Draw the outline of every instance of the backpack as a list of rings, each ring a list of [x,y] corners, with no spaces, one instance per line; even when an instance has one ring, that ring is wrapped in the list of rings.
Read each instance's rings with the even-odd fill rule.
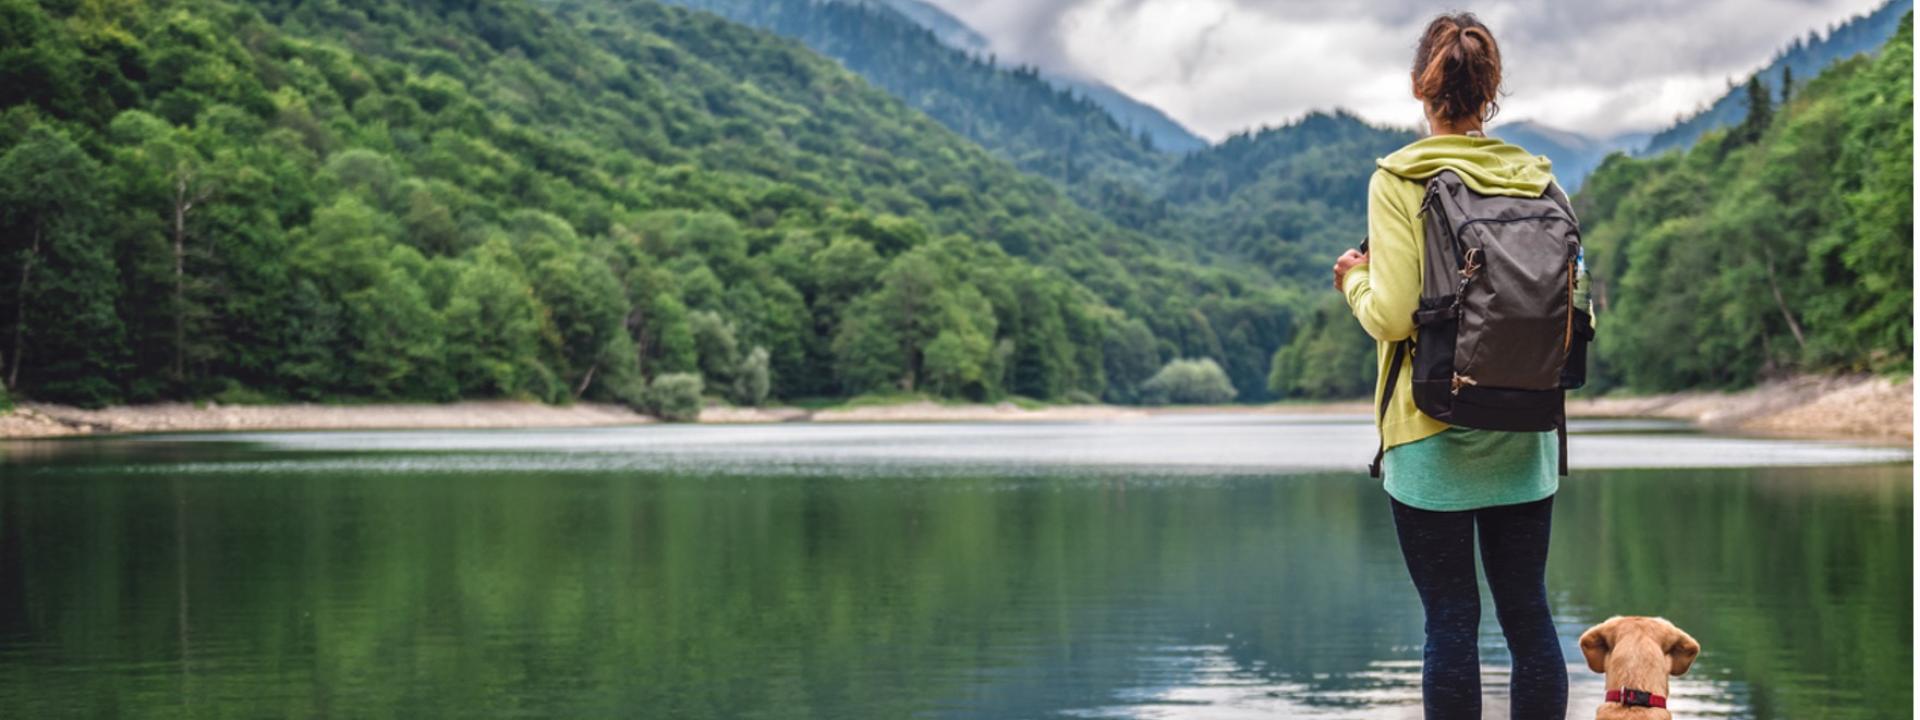
[[[1449,169],[1428,180],[1421,210],[1425,231],[1424,268],[1414,336],[1396,343],[1379,412],[1383,420],[1405,357],[1411,351],[1412,397],[1420,411],[1449,425],[1499,431],[1558,431],[1561,476],[1567,474],[1565,391],[1585,385],[1587,347],[1594,335],[1587,308],[1575,306],[1575,285],[1581,261],[1580,230],[1565,193],[1552,182],[1542,196],[1532,198],[1480,195]],[[1369,472],[1378,478],[1385,450],[1384,439]]]

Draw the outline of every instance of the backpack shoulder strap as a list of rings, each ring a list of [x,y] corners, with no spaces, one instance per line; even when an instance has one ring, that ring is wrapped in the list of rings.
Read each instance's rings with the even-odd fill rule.
[[[1577,226],[1578,218],[1571,206],[1569,198],[1564,191],[1556,181],[1550,181],[1546,190],[1543,194],[1555,202]]]
[[[1569,475],[1567,424],[1565,401],[1565,395],[1563,390],[1561,397],[1556,427],[1556,432],[1558,443],[1558,476],[1565,477]]]
[[[1405,359],[1410,340],[1402,340],[1395,343],[1388,373],[1379,406],[1378,418],[1382,423],[1394,392],[1401,366]],[[1382,424],[1380,444],[1372,463],[1369,466],[1369,473],[1372,478],[1380,478],[1385,448],[1384,428]]]

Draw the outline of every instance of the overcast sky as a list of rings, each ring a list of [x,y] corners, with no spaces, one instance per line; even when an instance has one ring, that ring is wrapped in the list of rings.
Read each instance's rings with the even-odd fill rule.
[[[1411,126],[1420,120],[1420,109],[1409,93],[1413,47],[1424,24],[1448,5],[1406,0],[930,0],[988,36],[1000,58],[1100,79],[1160,109],[1212,141],[1242,129],[1284,123],[1310,110],[1344,107],[1377,122]],[[1493,31],[1506,63],[1506,95],[1497,122],[1529,119],[1592,134],[1659,129],[1724,92],[1729,77],[1745,78],[1794,38],[1878,7],[1880,0],[1497,0],[1458,7],[1475,12]]]

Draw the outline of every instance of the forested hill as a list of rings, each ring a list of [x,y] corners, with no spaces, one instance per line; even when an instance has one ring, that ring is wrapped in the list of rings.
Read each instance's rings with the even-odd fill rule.
[[[1124,126],[1147,137],[1155,148],[1163,152],[1178,154],[1204,149],[1209,143],[1166,114],[1163,110],[1134,98],[1118,89],[1097,80],[1054,75],[1049,79],[1068,88],[1101,105]]]
[[[1912,372],[1913,171],[1912,16],[1909,11],[1880,52],[1839,61],[1784,100],[1754,83],[1742,124],[1706,133],[1690,150],[1643,160],[1613,155],[1591,178],[1575,202],[1582,220],[1600,313],[1599,365],[1601,382],[1648,390],[1744,385],[1765,376],[1808,371]]]
[[[1894,33],[1904,15],[1912,10],[1912,0],[1888,0],[1884,5],[1869,14],[1857,16],[1829,29],[1824,37],[1811,33],[1804,39],[1797,39],[1781,50],[1769,64],[1754,74],[1769,91],[1777,95],[1792,77],[1803,83],[1833,62],[1878,48]],[[1731,85],[1726,93],[1705,109],[1679,121],[1672,127],[1655,134],[1641,153],[1649,155],[1689,147],[1708,131],[1737,124],[1747,115],[1746,96],[1743,85]]]
[[[1051,182],[1026,174],[799,45],[706,15],[648,2],[550,6],[505,0],[431,6],[375,0],[329,3],[166,2],[53,4],[0,0],[0,249],[10,270],[0,281],[0,349],[9,386],[20,396],[92,404],[201,396],[233,400],[318,398],[589,397],[660,407],[702,381],[708,394],[743,402],[904,388],[956,397],[1137,398],[1145,378],[1176,357],[1222,358],[1245,397],[1261,398],[1266,355],[1289,338],[1293,301],[1254,273],[1204,268],[1069,201]]]
[[[1162,178],[1161,196],[1172,220],[1157,229],[1162,236],[1187,238],[1196,245],[1253,262],[1280,277],[1315,284],[1322,282],[1331,258],[1358,244],[1365,232],[1366,186],[1377,159],[1416,139],[1412,131],[1374,126],[1353,115],[1338,111],[1331,113],[1315,112],[1286,125],[1237,134],[1214,146],[1182,157]]]
[[[1031,68],[997,68],[952,45],[972,46],[985,42],[931,7],[917,21],[880,5],[914,7],[913,0],[875,0],[865,3],[800,0],[670,0],[772,30],[801,41],[1024,168],[1063,183],[1079,202],[1121,225],[1142,230],[1178,246],[1198,248],[1251,264],[1285,280],[1318,285],[1328,257],[1353,244],[1364,230],[1364,187],[1373,160],[1413,139],[1408,131],[1373,126],[1347,113],[1315,113],[1287,125],[1239,133],[1222,143],[1170,158],[1129,137],[1107,110],[1073,93],[1058,90]]]
[[[1104,107],[1079,94],[1056,87],[1031,67],[1002,67],[944,43],[932,31],[884,5],[808,0],[672,0],[677,4],[704,10],[791,37],[828,56],[954,130],[1014,162],[1019,168],[1056,180],[1087,205],[1118,209],[1147,202],[1144,192],[1158,168],[1168,160],[1145,137],[1128,131]]]

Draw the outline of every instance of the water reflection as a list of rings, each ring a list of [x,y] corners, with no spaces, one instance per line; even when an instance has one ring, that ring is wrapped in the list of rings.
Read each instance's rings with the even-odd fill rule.
[[[390,715],[728,718],[813,717],[1416,718],[1420,616],[1378,487],[1351,472],[1199,472],[1181,461],[1193,450],[1160,445],[1182,467],[1124,465],[1090,473],[1014,464],[916,464],[799,462],[802,473],[701,472],[696,458],[668,470],[593,465],[646,453],[587,450],[631,441],[624,433],[447,433],[299,436],[240,446],[218,437],[126,443],[111,451],[0,465],[0,716]],[[1911,704],[1911,466],[1582,471],[1563,485],[1549,578],[1574,685],[1571,717],[1592,717],[1601,681],[1581,664],[1573,640],[1591,623],[1614,613],[1667,615],[1700,639],[1707,651],[1672,692],[1685,717],[1878,718],[1905,716]],[[1003,458],[1010,437],[995,426],[942,439],[918,427],[807,434],[778,447],[858,447],[919,433],[923,442]],[[1489,611],[1482,632],[1489,717],[1504,717],[1505,655]],[[1233,439],[1274,428],[1211,424],[1211,436]],[[1345,433],[1338,426],[1301,428],[1308,439]],[[1084,448],[1110,445],[1112,438],[1067,437]]]

